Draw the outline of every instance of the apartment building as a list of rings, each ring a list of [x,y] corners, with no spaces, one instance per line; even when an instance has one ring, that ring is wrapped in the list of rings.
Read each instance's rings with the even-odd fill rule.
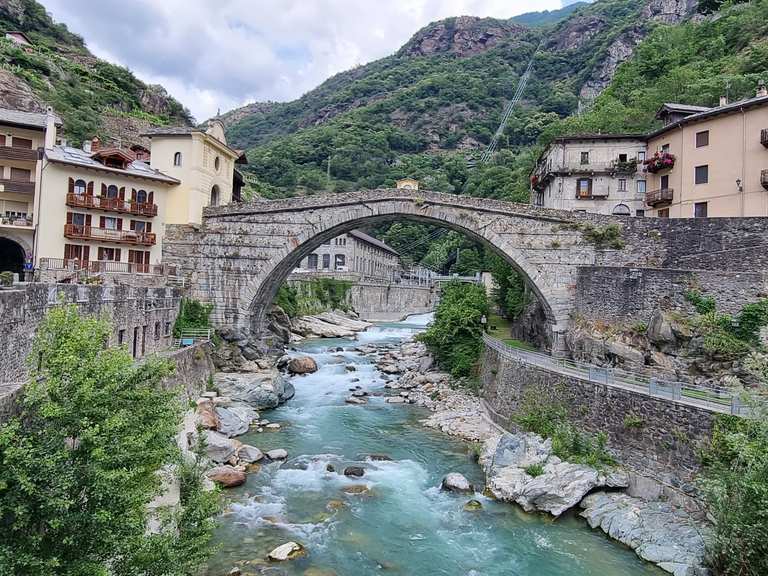
[[[643,216],[645,211],[645,197],[647,190],[646,176],[642,169],[646,156],[646,145],[643,135],[621,134],[596,134],[561,137],[552,142],[540,156],[531,178],[532,202],[537,206],[573,211],[580,211],[627,216]]]
[[[151,168],[175,179],[180,183],[169,192],[165,222],[169,224],[201,223],[203,208],[207,206],[218,206],[241,200],[240,194],[244,179],[236,169],[237,165],[246,164],[247,160],[243,152],[229,147],[225,137],[223,124],[217,119],[210,121],[206,130],[188,127],[164,127],[151,130],[143,135],[151,139]]]
[[[0,108],[0,271],[10,271],[20,274],[32,268],[34,256],[35,234],[39,213],[40,193],[40,152],[46,145],[46,137],[50,138],[50,146],[55,139],[56,125],[60,125],[60,120],[51,113],[32,113]]]
[[[343,234],[326,242],[302,260],[296,272],[324,272],[331,273],[336,272],[357,274],[364,280],[393,282],[399,279],[402,269],[399,254],[385,243],[358,230],[354,230],[346,234]]]
[[[663,127],[647,136],[648,162],[648,192],[646,198],[649,215],[674,218],[768,216],[768,90],[761,85],[755,98],[732,103],[722,100],[720,106],[712,108],[693,107],[672,103],[663,105],[657,116],[664,123]]]

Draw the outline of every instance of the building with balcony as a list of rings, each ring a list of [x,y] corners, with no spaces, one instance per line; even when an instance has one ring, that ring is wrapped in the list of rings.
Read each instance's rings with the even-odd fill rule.
[[[170,191],[167,202],[166,224],[202,223],[202,209],[207,206],[217,206],[240,200],[240,192],[243,185],[243,176],[235,169],[236,165],[248,163],[244,153],[228,146],[222,123],[216,119],[210,121],[206,130],[189,127],[164,127],[151,130],[143,135],[151,139],[151,168],[177,180],[180,184]]]
[[[160,263],[167,203],[171,190],[179,186],[179,181],[150,167],[145,160],[137,160],[135,151],[103,147],[97,138],[86,144],[86,150],[65,146],[55,146],[44,149],[42,163],[42,200],[39,212],[35,258],[37,267],[50,270],[91,270],[145,273]]]
[[[531,177],[532,202],[540,206],[572,211],[581,211],[628,216],[643,216],[645,209],[645,196],[647,189],[646,175],[643,170],[646,148],[644,137],[640,135],[624,134],[595,134],[570,136],[557,138],[543,152]]]
[[[648,191],[646,201],[649,215],[674,218],[768,216],[768,90],[761,85],[755,98],[732,103],[722,99],[719,106],[711,108],[694,107],[677,104],[664,104],[656,117],[664,123],[663,127],[647,136],[647,145],[649,160]]]
[[[55,138],[56,126],[61,121],[51,113],[32,113],[0,108],[0,271],[10,271],[21,274],[26,269],[31,268],[34,256],[35,235],[40,197],[40,152],[46,145],[46,139],[50,138],[50,144]]]
[[[398,281],[403,270],[399,254],[385,243],[358,230],[354,230],[346,234],[343,234],[326,242],[302,260],[295,272],[299,274],[303,273],[352,274],[363,280],[393,282]]]

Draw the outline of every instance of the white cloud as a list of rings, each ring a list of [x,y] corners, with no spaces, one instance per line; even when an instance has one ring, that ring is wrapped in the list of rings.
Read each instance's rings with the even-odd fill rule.
[[[412,34],[431,21],[464,14],[505,18],[528,11],[560,8],[561,0],[216,0],[135,0],[129,3],[118,0],[44,0],[44,4],[54,17],[82,36],[96,55],[128,67],[145,81],[162,84],[201,120],[249,101],[294,99],[336,73],[395,52]]]

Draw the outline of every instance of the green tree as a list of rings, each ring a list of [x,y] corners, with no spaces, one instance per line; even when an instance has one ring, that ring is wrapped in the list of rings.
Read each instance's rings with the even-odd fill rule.
[[[207,553],[216,496],[202,494],[199,470],[188,474],[182,483],[182,501],[190,506],[181,512],[170,513],[160,533],[147,535],[148,504],[160,491],[159,469],[179,459],[175,440],[181,409],[174,391],[165,391],[160,384],[172,366],[166,361],[150,359],[137,366],[125,348],[105,348],[111,329],[106,321],[80,317],[75,306],[53,308],[40,325],[30,357],[31,377],[23,398],[21,416],[0,427],[0,576],[52,574],[71,576],[176,575],[193,573],[190,558],[196,563]],[[196,556],[184,557],[189,550],[196,550]]]
[[[458,377],[466,377],[472,374],[482,350],[483,325],[480,318],[488,315],[488,305],[484,287],[476,284],[465,284],[457,282],[452,282],[443,286],[434,321],[419,339],[426,344],[440,366]]]
[[[495,286],[493,293],[493,297],[503,316],[512,320],[516,319],[530,302],[530,298],[523,275],[517,271],[505,260],[497,254],[489,254],[486,259],[493,277]]]

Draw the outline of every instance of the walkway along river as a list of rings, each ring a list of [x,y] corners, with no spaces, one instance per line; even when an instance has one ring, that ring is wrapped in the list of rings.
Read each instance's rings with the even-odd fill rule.
[[[632,551],[608,539],[602,532],[590,530],[584,521],[571,514],[554,521],[548,516],[527,514],[513,505],[495,502],[480,495],[462,496],[439,490],[440,480],[448,472],[460,472],[478,487],[483,487],[483,474],[471,456],[472,446],[421,426],[420,422],[429,412],[416,406],[385,403],[385,376],[377,370],[371,358],[352,350],[361,343],[391,345],[414,335],[424,317],[411,317],[408,323],[380,325],[358,335],[358,341],[324,339],[301,342],[300,353],[311,355],[319,365],[317,373],[292,378],[297,395],[278,409],[262,412],[262,417],[281,424],[279,432],[249,433],[239,439],[262,449],[285,448],[290,455],[286,462],[265,464],[239,488],[225,492],[228,503],[215,539],[221,548],[209,564],[208,576],[225,576],[236,566],[246,575],[267,574],[294,576],[362,576],[384,574],[407,576],[614,576],[661,575],[661,571],[637,558]],[[269,551],[288,541],[300,542],[308,552],[302,558],[277,564],[266,561]],[[345,405],[345,399],[357,385],[369,393],[367,405]],[[366,469],[363,478],[346,478],[341,472],[352,464]],[[480,500],[484,509],[465,512],[464,505],[471,497]]]

